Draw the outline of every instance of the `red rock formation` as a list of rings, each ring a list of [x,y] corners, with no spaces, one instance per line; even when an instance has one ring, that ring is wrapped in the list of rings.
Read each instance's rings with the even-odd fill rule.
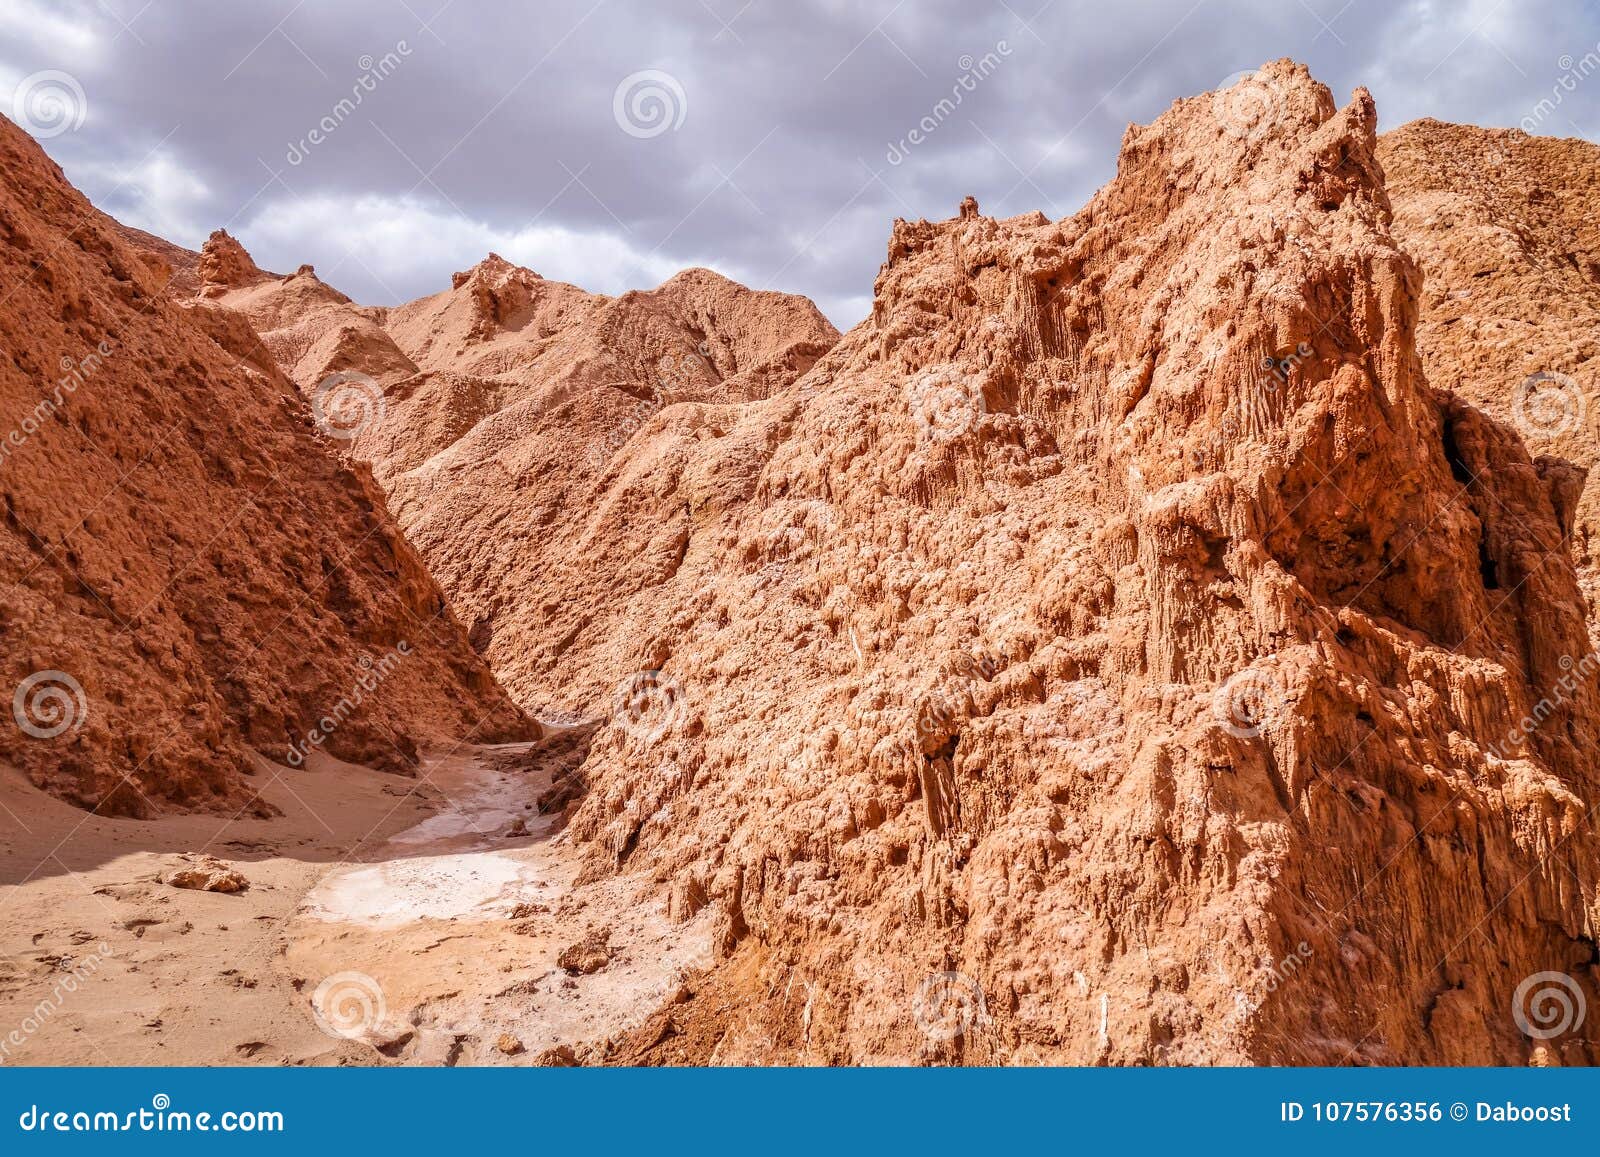
[[[365,425],[350,444],[356,456],[370,461],[403,526],[505,684],[529,706],[579,710],[595,698],[592,682],[565,688],[553,676],[566,655],[589,650],[583,627],[596,599],[618,610],[629,597],[647,596],[654,572],[672,552],[677,519],[645,528],[654,541],[643,554],[617,554],[600,565],[573,546],[616,517],[609,506],[598,507],[615,455],[637,435],[643,442],[667,414],[735,415],[737,405],[783,391],[829,348],[838,335],[810,302],[790,295],[754,292],[708,270],[686,270],[655,290],[608,298],[548,280],[493,255],[454,276],[451,290],[395,308],[363,308],[311,276],[270,280],[221,296],[220,303],[247,316],[287,372],[313,397],[331,373],[360,372],[382,393],[383,419]],[[647,577],[636,582],[624,573],[637,565]]]
[[[200,291],[201,285],[198,269],[200,255],[149,233],[108,219],[109,223],[136,252],[142,261],[150,267],[153,279],[165,285],[169,294],[180,297],[192,296]]]
[[[1600,479],[1593,470],[1600,461],[1600,192],[1600,147],[1586,141],[1531,137],[1520,132],[1420,121],[1383,136],[1379,150],[1395,207],[1395,235],[1417,258],[1425,277],[1417,341],[1431,383],[1450,388],[1519,432],[1544,470],[1565,475],[1572,490],[1564,512],[1574,525],[1573,553],[1591,609],[1600,602]],[[1572,465],[1590,473],[1588,484]]]
[[[1397,240],[1367,93],[1342,108],[1298,66],[1279,61],[1230,91],[1189,100],[1125,136],[1116,179],[1069,220],[984,218],[969,201],[951,221],[895,223],[871,318],[837,343],[808,307],[691,272],[650,293],[599,299],[490,258],[434,297],[386,311],[358,308],[307,275],[225,292],[313,399],[329,372],[370,374],[385,412],[353,439],[492,665],[523,701],[611,715],[581,771],[590,791],[571,822],[597,873],[636,871],[721,910],[725,960],[624,1057],[634,1061],[1040,1061],[1082,1063],[1511,1063],[1598,1059],[1581,1032],[1540,1041],[1514,1003],[1530,975],[1560,972],[1595,1006],[1597,674],[1570,544],[1581,470],[1530,454],[1518,432],[1439,383],[1423,271]]]
[[[576,556],[626,595],[608,610],[595,584],[560,590],[582,608],[586,647],[556,668],[569,687],[657,668],[644,703],[627,698],[585,768],[594,785],[572,828],[595,849],[595,867],[700,881],[724,911],[732,955],[677,1024],[717,1018],[716,1059],[857,1061],[901,1058],[1129,1063],[1524,1063],[1535,1043],[1511,1006],[1530,973],[1562,971],[1594,1001],[1596,694],[1581,596],[1565,545],[1571,475],[1531,459],[1515,432],[1427,381],[1415,347],[1421,273],[1393,237],[1367,93],[1342,110],[1302,69],[1280,62],[1254,80],[1271,98],[1261,121],[1240,126],[1201,97],[1126,135],[1117,178],[1072,218],[896,223],[872,315],[784,395],[719,414],[670,411],[618,461]],[[1567,1060],[1595,1060],[1588,1038],[1574,1032],[1550,1043]]]
[[[219,229],[212,233],[203,247],[196,263],[196,272],[200,281],[202,295],[210,297],[219,296],[228,290],[257,283],[270,276],[259,269],[240,243],[224,230]]]
[[[0,118],[0,280],[2,284],[0,385],[0,577],[0,682],[15,711],[0,732],[0,759],[24,767],[37,784],[106,814],[253,806],[254,749],[280,761],[309,748],[398,770],[411,768],[421,739],[517,735],[531,726],[468,647],[435,584],[388,515],[381,492],[363,469],[344,464],[313,424],[311,412],[239,315],[201,303],[188,310],[166,299],[164,268],[130,247],[124,231],[93,209],[24,133]],[[254,263],[215,239],[200,263],[202,278],[236,283]]]

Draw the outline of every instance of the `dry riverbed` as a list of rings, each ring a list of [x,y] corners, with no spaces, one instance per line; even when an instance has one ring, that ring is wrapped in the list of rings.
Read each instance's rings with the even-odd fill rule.
[[[662,889],[624,876],[577,887],[578,856],[534,803],[550,785],[552,764],[535,744],[461,749],[425,758],[421,780],[407,780],[315,756],[303,770],[262,764],[259,791],[284,814],[273,819],[180,816],[142,822],[89,816],[38,791],[17,771],[0,768],[0,1064],[528,1064],[565,1045],[580,1059],[601,1059],[607,1041],[638,1025],[674,993],[684,975],[710,962],[711,913],[678,925],[667,920]],[[249,887],[231,894],[175,888],[162,880],[202,853],[243,873]]]

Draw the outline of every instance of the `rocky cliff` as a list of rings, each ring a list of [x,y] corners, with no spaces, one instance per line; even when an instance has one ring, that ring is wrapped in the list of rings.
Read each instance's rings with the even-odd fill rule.
[[[1367,93],[1342,108],[1299,67],[1279,62],[1245,83],[1258,91],[1195,97],[1125,137],[1116,179],[1074,217],[896,223],[871,316],[785,394],[731,413],[682,412],[629,451],[604,502],[677,544],[654,605],[611,627],[612,675],[648,669],[590,755],[591,791],[573,825],[595,848],[595,870],[647,871],[725,909],[729,959],[676,1026],[632,1059],[1044,1061],[1078,1063],[1496,1063],[1595,1058],[1587,1038],[1530,1033],[1526,978],[1559,971],[1594,1000],[1596,672],[1570,547],[1577,469],[1530,452],[1517,431],[1429,379],[1417,345],[1424,275],[1396,238]],[[618,520],[601,558],[646,545]]]
[[[736,415],[742,404],[780,392],[811,367],[839,336],[808,299],[754,291],[707,270],[688,270],[654,290],[606,298],[551,280],[493,255],[455,276],[450,290],[395,308],[360,307],[304,268],[286,279],[242,273],[206,282],[205,297],[244,315],[315,407],[348,409],[343,432],[353,457],[371,464],[403,527],[502,680],[529,707],[583,713],[611,683],[608,656],[599,656],[600,680],[569,684],[573,658],[609,641],[609,633],[591,638],[587,624],[598,615],[607,627],[635,601],[653,602],[678,546],[679,522],[619,508],[611,498],[628,443],[647,444],[672,414]],[[218,234],[208,244],[200,262],[234,268],[234,239]]]
[[[1417,343],[1430,382],[1454,391],[1516,430],[1537,460],[1569,474],[1567,516],[1574,521],[1573,554],[1590,607],[1599,606],[1600,478],[1583,476],[1600,462],[1600,160],[1600,147],[1584,140],[1535,137],[1519,132],[1420,121],[1383,136],[1379,153],[1395,208],[1394,234],[1424,271]]]
[[[203,304],[179,306],[164,291],[173,269],[164,255],[93,209],[24,133],[0,118],[0,161],[8,174],[0,195],[0,471],[0,571],[7,593],[0,605],[0,679],[14,716],[0,732],[0,759],[24,768],[36,783],[101,814],[144,815],[160,810],[259,807],[251,778],[263,770],[257,755],[300,763],[315,750],[400,771],[413,769],[419,741],[525,735],[535,726],[506,698],[388,513],[384,496],[365,469],[346,463],[241,316]]]
[[[722,956],[624,1055],[635,1062],[1504,1063],[1596,1060],[1589,1037],[1538,1033],[1526,982],[1557,972],[1595,1003],[1597,672],[1584,596],[1587,444],[1538,445],[1520,428],[1502,390],[1534,365],[1569,374],[1592,357],[1583,244],[1594,228],[1564,167],[1513,228],[1460,172],[1445,127],[1420,125],[1380,147],[1372,98],[1361,90],[1343,108],[1299,66],[1278,61],[1229,90],[1188,100],[1124,137],[1116,178],[1070,219],[987,218],[969,201],[952,220],[895,222],[870,318],[839,340],[808,305],[691,272],[652,292],[601,299],[490,258],[435,297],[389,310],[358,307],[304,270],[286,280],[233,271],[202,295],[246,317],[313,405],[336,413],[495,671],[523,701],[609,718],[590,749],[569,830],[590,849],[590,873],[637,872],[670,887],[674,914],[717,909]],[[1472,325],[1451,318],[1454,270],[1484,259],[1484,244],[1443,227],[1469,216],[1536,267],[1570,252],[1561,305],[1517,320],[1518,362],[1497,342],[1507,317],[1472,281]],[[1508,156],[1543,174],[1546,145],[1520,141]],[[1490,259],[1490,287],[1532,274]]]

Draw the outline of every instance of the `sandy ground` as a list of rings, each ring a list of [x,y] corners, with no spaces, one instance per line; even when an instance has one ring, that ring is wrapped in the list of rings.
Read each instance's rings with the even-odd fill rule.
[[[638,1025],[675,992],[684,974],[710,962],[710,916],[676,926],[666,919],[663,890],[625,877],[576,888],[578,857],[533,803],[550,782],[550,763],[533,744],[467,749],[425,757],[422,780],[407,780],[319,757],[300,770],[262,763],[260,794],[285,813],[274,819],[183,816],[141,821],[96,818],[45,795],[14,770],[0,767],[0,1064],[528,1064],[553,1046],[572,1045],[581,1059],[603,1055],[605,1042]],[[240,869],[250,882],[242,893],[223,894],[172,888],[161,877],[202,851]],[[603,931],[606,950],[588,953],[591,972],[570,972],[556,963],[562,951]]]

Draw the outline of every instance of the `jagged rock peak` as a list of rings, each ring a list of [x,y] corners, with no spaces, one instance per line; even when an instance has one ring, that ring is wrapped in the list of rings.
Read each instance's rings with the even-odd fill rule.
[[[264,280],[268,276],[258,267],[242,244],[223,228],[211,232],[200,253],[198,267],[203,294],[213,296],[225,289],[249,285]]]
[[[530,281],[544,281],[541,275],[532,270],[509,261],[496,253],[490,252],[485,258],[467,270],[455,272],[452,276],[452,289],[458,289],[472,281],[479,281],[494,285],[502,284],[509,280]]]

